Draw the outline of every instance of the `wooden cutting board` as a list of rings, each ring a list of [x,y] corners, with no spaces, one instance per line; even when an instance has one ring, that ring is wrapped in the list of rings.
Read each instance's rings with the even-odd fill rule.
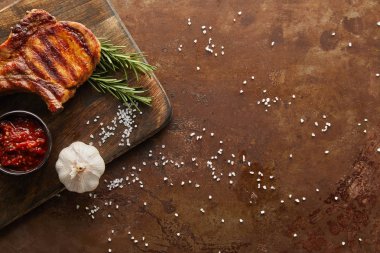
[[[40,116],[47,124],[53,136],[53,149],[48,162],[44,168],[32,174],[23,176],[13,176],[0,174],[0,229],[52,197],[63,190],[63,186],[59,181],[54,166],[60,151],[65,147],[78,140],[88,143],[93,142],[100,152],[107,164],[108,163],[159,131],[169,122],[171,115],[171,107],[165,92],[156,77],[150,78],[145,77],[139,80],[138,85],[145,87],[153,98],[152,107],[143,107],[141,115],[137,113],[136,121],[137,127],[132,133],[130,139],[131,146],[118,146],[124,128],[120,126],[115,130],[115,135],[110,138],[101,147],[97,144],[101,127],[100,124],[109,125],[115,116],[120,102],[109,95],[98,94],[87,82],[80,88],[74,98],[64,105],[65,109],[61,113],[53,115],[48,111],[46,106],[39,97],[31,94],[15,94],[0,97],[0,114],[13,110],[21,109],[33,112]],[[10,28],[25,15],[26,11],[36,8],[40,8],[49,12],[59,20],[76,21],[82,23],[92,30],[98,37],[110,39],[114,44],[126,46],[126,51],[140,51],[131,36],[123,24],[110,3],[106,0],[22,0],[0,11],[0,38],[4,41],[10,33]],[[95,140],[90,138],[91,133],[95,136]],[[98,120],[94,123],[95,116],[99,116]]]

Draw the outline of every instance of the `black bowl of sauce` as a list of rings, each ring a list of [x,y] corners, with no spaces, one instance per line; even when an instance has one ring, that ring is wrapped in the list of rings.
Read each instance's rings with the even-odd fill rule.
[[[11,111],[0,116],[0,171],[12,175],[25,175],[37,170],[45,164],[49,157],[52,146],[52,139],[50,131],[44,122],[36,115],[30,112],[24,111]]]

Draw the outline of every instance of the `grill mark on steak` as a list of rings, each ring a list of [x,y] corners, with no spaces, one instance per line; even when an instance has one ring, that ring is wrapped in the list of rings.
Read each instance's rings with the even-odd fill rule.
[[[71,51],[70,45],[63,39],[59,37],[55,37],[57,44],[56,45],[60,47],[59,50],[63,50],[67,52],[70,51],[69,53],[74,54],[74,53],[72,49]],[[75,60],[76,61],[72,63],[76,63],[83,71],[88,71],[88,68],[84,61],[79,57],[77,57],[74,55],[73,60]]]
[[[60,90],[59,88],[60,87],[55,85],[40,79],[36,80],[30,80],[36,85],[33,85],[37,88],[40,88],[40,86],[51,92],[56,98],[61,98],[63,95],[62,86]]]
[[[21,52],[21,57],[28,68],[37,76],[41,78],[47,78],[48,76],[44,74],[41,70],[34,65],[33,62],[28,60],[26,55],[24,51]]]
[[[59,83],[62,82],[66,82],[58,71],[54,66],[53,63],[48,56],[48,52],[41,52],[41,50],[33,46],[30,46],[31,51],[34,55],[34,57],[38,62],[42,64],[44,68],[49,74],[49,75]]]
[[[76,73],[75,72],[71,66],[67,61],[62,55],[60,51],[55,48],[46,35],[42,35],[40,38],[40,40],[46,48],[48,53],[50,51],[54,58],[60,63],[60,67],[64,68],[65,70],[69,72],[71,76],[69,77],[72,79],[76,79],[77,77]]]
[[[63,27],[72,34],[72,36],[77,43],[84,49],[87,55],[91,57],[92,60],[94,57],[94,56],[91,52],[88,46],[88,45],[80,32],[75,28],[68,25],[67,23],[63,22],[62,23]]]

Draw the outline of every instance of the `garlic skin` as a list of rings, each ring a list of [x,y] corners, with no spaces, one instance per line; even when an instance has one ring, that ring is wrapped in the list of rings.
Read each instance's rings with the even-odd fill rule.
[[[65,186],[67,190],[80,193],[91,191],[95,190],[98,186],[100,177],[102,176],[105,170],[105,163],[98,150],[94,147],[81,142],[75,142],[63,149],[60,153],[55,167],[59,177],[59,179]]]

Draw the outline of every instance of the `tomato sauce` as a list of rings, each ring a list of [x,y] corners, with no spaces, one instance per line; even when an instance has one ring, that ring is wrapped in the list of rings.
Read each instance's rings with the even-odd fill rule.
[[[5,169],[20,171],[27,171],[36,167],[44,160],[48,147],[48,138],[46,133],[40,122],[33,118],[14,116],[15,117],[10,117],[0,121],[0,165]]]

